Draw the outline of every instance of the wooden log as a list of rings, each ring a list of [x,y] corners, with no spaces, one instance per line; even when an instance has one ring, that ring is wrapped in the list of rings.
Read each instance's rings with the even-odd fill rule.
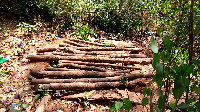
[[[137,59],[139,58],[123,59],[116,58],[112,59],[114,58],[100,57],[90,57],[74,56],[75,57],[69,56],[64,56],[48,55],[28,55],[27,59],[37,61],[51,61],[60,59],[61,60],[66,60],[79,61],[90,62],[111,63],[119,63],[134,64],[148,64],[152,62],[152,58],[141,58]]]
[[[77,61],[92,62],[96,62],[103,63],[101,62],[106,63],[119,63],[134,64],[148,64],[152,62],[152,58],[136,58],[126,59],[128,58],[124,59],[115,58],[99,57],[86,57],[80,56],[82,57],[74,56],[75,57],[67,56],[61,56],[60,59],[63,60],[68,60]]]
[[[69,40],[76,42],[81,42],[91,45],[105,47],[103,46],[110,47],[114,47],[116,46],[112,44],[110,45],[103,44],[91,42],[83,40],[71,38]]]
[[[80,69],[76,69],[62,68],[56,68],[52,67],[48,67],[44,70],[51,71],[73,71],[82,70]],[[108,70],[104,70],[107,72],[112,71],[110,72],[123,73],[130,73],[130,70],[124,70],[116,71]],[[94,71],[96,70],[92,70],[90,71]],[[102,69],[103,69],[103,68],[102,67]]]
[[[37,51],[38,53],[49,52],[56,51],[57,49],[60,50],[64,50],[66,48],[62,47],[54,48],[56,47],[52,48],[38,48]]]
[[[101,66],[106,67],[119,68],[130,69],[137,70],[141,70],[141,67],[135,66],[125,66],[113,64],[107,63],[93,63],[87,62],[75,61],[63,60],[59,60],[59,66],[65,66],[66,63],[73,63],[81,65],[94,66]]]
[[[31,84],[43,84],[58,83],[66,83],[81,82],[86,82],[90,83],[99,82],[107,82],[120,81],[122,77],[123,76],[127,79],[130,80],[136,79],[139,78],[150,78],[154,75],[151,73],[131,73],[133,74],[129,74],[123,75],[111,77],[99,78],[87,78],[71,79],[33,79],[31,80]]]
[[[57,67],[67,67],[77,69],[83,70],[87,70],[100,71],[104,72],[108,70],[106,70],[104,69],[99,67],[91,66],[81,65],[70,63],[66,63],[64,64],[60,65],[62,64],[57,65]]]
[[[31,70],[30,73],[30,75],[37,77],[55,77],[70,78],[86,77],[90,78],[88,77],[108,77],[115,76],[124,75],[124,73],[109,72],[105,72],[89,71],[43,71],[35,70]]]
[[[136,86],[139,81],[138,80],[136,81],[130,81],[125,84],[127,85],[123,85],[123,83],[119,82],[104,82],[88,83],[79,82],[73,83],[57,83],[43,84],[42,87],[43,85],[45,89],[58,90],[64,90],[62,89],[67,90],[71,89],[74,90],[81,90],[90,89],[88,90],[97,89],[105,89],[116,88],[125,87],[123,88],[127,87],[131,87]]]
[[[146,55],[142,54],[115,54],[105,55],[99,54],[101,55],[97,55],[93,54],[95,55],[87,54],[89,55],[83,54],[73,54],[67,53],[57,52],[53,52],[51,53],[55,55],[68,56],[83,56],[92,57],[93,56],[102,57],[117,58],[146,58]]]
[[[125,48],[121,47],[123,48],[119,47],[78,47],[77,50],[86,51],[125,51],[138,52],[142,51],[142,49],[140,48]]]
[[[84,45],[79,43],[68,40],[63,40],[64,43],[67,43],[74,46],[81,47],[88,47],[88,45]]]
[[[74,69],[64,68],[58,68],[50,67],[46,67],[46,69],[44,70],[51,71],[74,71],[78,69]]]
[[[59,57],[61,56],[51,55],[28,55],[27,59],[31,60],[32,61],[54,61],[59,60]]]

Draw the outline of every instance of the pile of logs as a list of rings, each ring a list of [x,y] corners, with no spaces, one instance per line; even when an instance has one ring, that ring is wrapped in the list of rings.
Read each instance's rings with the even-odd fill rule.
[[[29,55],[28,58],[31,61],[47,61],[51,63],[53,62],[57,62],[57,65],[47,67],[45,70],[30,70],[30,78],[31,84],[38,84],[44,86],[45,89],[64,90],[81,90],[88,89],[86,90],[103,89],[117,88],[124,87],[131,87],[136,85],[141,80],[134,80],[140,78],[151,78],[153,74],[147,72],[141,73],[142,66],[148,64],[152,63],[152,58],[148,58],[144,55],[139,53],[144,49],[139,48],[129,47],[116,47],[114,44],[106,45],[102,43],[98,43],[86,41],[79,39],[70,38],[69,40],[64,40],[58,47],[52,48],[41,48],[37,49],[37,55]],[[125,85],[120,81],[122,76],[127,80]]]

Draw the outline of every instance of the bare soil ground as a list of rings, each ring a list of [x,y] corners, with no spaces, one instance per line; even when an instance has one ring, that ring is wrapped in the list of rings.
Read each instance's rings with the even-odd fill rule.
[[[27,112],[34,112],[38,107],[41,100],[35,100],[35,88],[29,84],[28,76],[29,76],[30,69],[43,70],[48,66],[49,66],[49,62],[30,62],[26,58],[28,54],[35,54],[37,48],[58,46],[62,42],[68,38],[61,38],[51,39],[46,41],[47,36],[40,37],[38,36],[33,36],[33,38],[30,38],[24,35],[20,30],[15,27],[17,23],[8,20],[5,25],[5,21],[1,23],[1,26],[10,27],[10,30],[6,30],[2,32],[0,46],[2,50],[1,55],[0,53],[1,58],[6,58],[9,60],[0,65],[2,71],[7,71],[7,73],[0,74],[0,111],[4,112],[4,110],[8,111],[10,108],[14,108],[26,111]],[[65,112],[70,112],[94,111],[107,112],[115,100],[110,99],[110,100],[89,101],[89,104],[85,104],[85,102],[78,99],[74,100],[70,100],[64,99],[58,96],[56,96],[51,98],[47,105],[46,110],[48,112],[59,112],[59,110]],[[140,104],[134,104],[132,111],[148,111]],[[142,93],[142,88],[139,84],[136,88],[132,88],[135,90],[127,90],[130,91],[134,91]],[[16,107],[15,105],[20,102],[23,104],[28,104],[28,107]],[[129,42],[129,43],[148,48],[149,50],[148,45],[137,43]],[[115,95],[113,91],[119,90],[117,89],[115,90],[110,90],[106,91],[111,95]],[[130,96],[130,98],[137,99],[138,96]],[[148,50],[143,52],[145,54],[149,54],[150,52]],[[122,41],[117,44],[128,43]],[[150,67],[151,66],[146,66],[145,70]],[[50,96],[55,94],[50,92]],[[112,43],[112,40],[109,41]],[[151,57],[151,54],[148,56]],[[67,36],[69,35],[64,35]]]

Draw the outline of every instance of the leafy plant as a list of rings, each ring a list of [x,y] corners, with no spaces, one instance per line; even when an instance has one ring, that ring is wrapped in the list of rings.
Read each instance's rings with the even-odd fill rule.
[[[132,107],[132,103],[131,102],[128,98],[124,98],[123,101],[119,101],[113,104],[109,111],[110,112],[119,111],[117,110],[125,109],[129,111],[130,111]]]
[[[36,100],[40,99],[46,95],[50,94],[49,93],[49,90],[45,90],[43,86],[40,86],[38,90],[37,91],[37,95],[35,97]]]
[[[172,112],[178,109],[187,109],[194,110],[198,109],[195,105],[199,105],[199,101],[194,104],[193,104],[195,100],[191,99],[186,102],[182,102],[179,106],[178,103],[179,101],[181,96],[185,93],[191,93],[195,91],[197,95],[198,94],[199,94],[198,79],[198,73],[197,73],[199,66],[199,59],[195,60],[195,63],[191,65],[192,64],[188,64],[188,56],[184,56],[189,54],[187,53],[184,54],[186,55],[182,55],[182,51],[180,52],[176,49],[181,50],[181,48],[175,48],[173,42],[169,40],[169,39],[166,35],[163,40],[164,40],[164,44],[165,46],[164,50],[160,53],[158,53],[157,43],[155,39],[152,38],[151,43],[151,48],[154,53],[153,62],[152,64],[156,73],[153,78],[153,81],[156,82],[159,88],[157,90],[160,96],[157,102],[156,110],[159,111],[164,111],[166,107],[167,106],[172,108]],[[143,94],[151,97],[151,96],[150,92],[154,89],[149,88],[149,89],[145,88],[144,90],[143,88]],[[173,94],[173,95],[176,100],[174,104],[174,102],[168,102],[169,97],[171,90]],[[144,97],[142,101],[143,106],[145,106],[148,102],[149,101],[147,97]],[[179,60],[182,62],[180,63],[172,63],[173,60]],[[192,75],[192,79],[194,83],[191,83],[189,77],[187,77],[191,75]],[[171,86],[173,83],[174,87]],[[188,106],[192,104],[193,106]],[[151,98],[150,101],[152,100]]]
[[[89,34],[94,35],[94,32],[89,30],[89,28],[88,24],[81,26],[77,26],[76,29],[77,32],[70,35],[72,36],[76,36],[74,35],[78,36],[81,36],[84,40],[88,41],[88,36]]]
[[[34,32],[38,31],[39,29],[42,25],[41,23],[36,23],[36,25],[31,25],[24,22],[20,23],[18,23],[20,24],[16,26],[18,27],[22,30],[20,31],[28,34],[32,33],[31,34]]]

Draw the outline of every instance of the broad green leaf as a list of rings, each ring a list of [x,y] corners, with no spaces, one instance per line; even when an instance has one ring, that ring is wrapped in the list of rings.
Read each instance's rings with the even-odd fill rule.
[[[188,94],[189,90],[189,83],[188,85],[189,81],[186,77],[187,81],[188,80],[187,84],[186,82],[182,82],[182,87],[183,85],[184,91],[186,91]]]
[[[195,60],[194,64],[200,67],[200,59],[196,60]]]
[[[194,89],[194,90],[196,94],[200,94],[200,87],[195,86]]]
[[[163,40],[166,50],[170,51],[174,45],[175,44],[171,41],[170,40],[167,35],[163,37]]]
[[[156,71],[156,64],[160,63],[160,54],[156,53],[154,53],[152,64],[153,67]]]
[[[170,53],[165,51],[162,51],[161,54],[161,58],[164,63],[167,63],[169,61]]]
[[[146,97],[142,99],[142,104],[144,108],[145,104],[146,106],[148,102],[148,98]]]
[[[195,105],[196,109],[197,112],[200,112],[200,103],[198,101]]]
[[[131,107],[132,109],[132,104],[130,100],[128,98],[124,98],[123,100],[124,104],[125,105],[123,105],[126,110],[130,111]]]
[[[181,79],[182,74],[181,69],[180,67],[173,67],[171,68],[172,74],[173,74],[175,79],[177,80]]]
[[[145,95],[149,96],[150,94],[150,89],[145,88],[144,87],[143,92],[144,97]]]
[[[166,100],[166,96],[160,96],[158,100],[158,107],[161,108],[165,105]]]
[[[37,94],[35,97],[36,100],[40,99],[40,94]]]
[[[158,53],[157,41],[153,38],[155,37],[152,37],[151,40],[151,49],[154,53]]]
[[[163,86],[164,82],[162,81],[163,77],[164,73],[163,75],[164,71],[163,69],[164,65],[160,63],[156,65],[156,73],[153,77],[153,79],[160,87]]]
[[[117,101],[119,102],[114,103],[115,111],[117,111],[122,108],[123,104],[123,102],[121,101]]]
[[[43,92],[43,95],[48,95],[49,93],[47,90]]]
[[[190,105],[182,102],[178,107],[178,108],[185,109]]]
[[[163,75],[164,71],[164,65],[160,63],[156,65],[156,74]]]
[[[189,104],[193,102],[195,102],[195,100],[193,99],[188,99],[187,104]]]
[[[183,94],[184,90],[183,86],[181,82],[177,80],[175,80],[174,83],[174,88],[172,89],[174,97],[175,98],[177,99],[178,98]]]
[[[123,75],[121,78],[121,83],[123,83],[123,85],[126,85],[125,77]]]
[[[184,72],[184,76],[186,77],[190,75],[192,72],[193,74],[194,65],[186,64],[187,65],[182,65],[181,68]]]
[[[9,60],[2,58],[1,58],[0,59],[0,64],[4,63],[5,62]]]
[[[158,93],[162,96],[163,96],[163,91],[161,89],[157,89]]]
[[[170,106],[172,109],[173,110],[175,106],[175,103],[170,102]]]
[[[157,27],[157,33],[160,37],[161,36],[162,30],[162,28],[161,27]]]
[[[152,84],[152,81],[149,81],[149,86],[153,85]]]

